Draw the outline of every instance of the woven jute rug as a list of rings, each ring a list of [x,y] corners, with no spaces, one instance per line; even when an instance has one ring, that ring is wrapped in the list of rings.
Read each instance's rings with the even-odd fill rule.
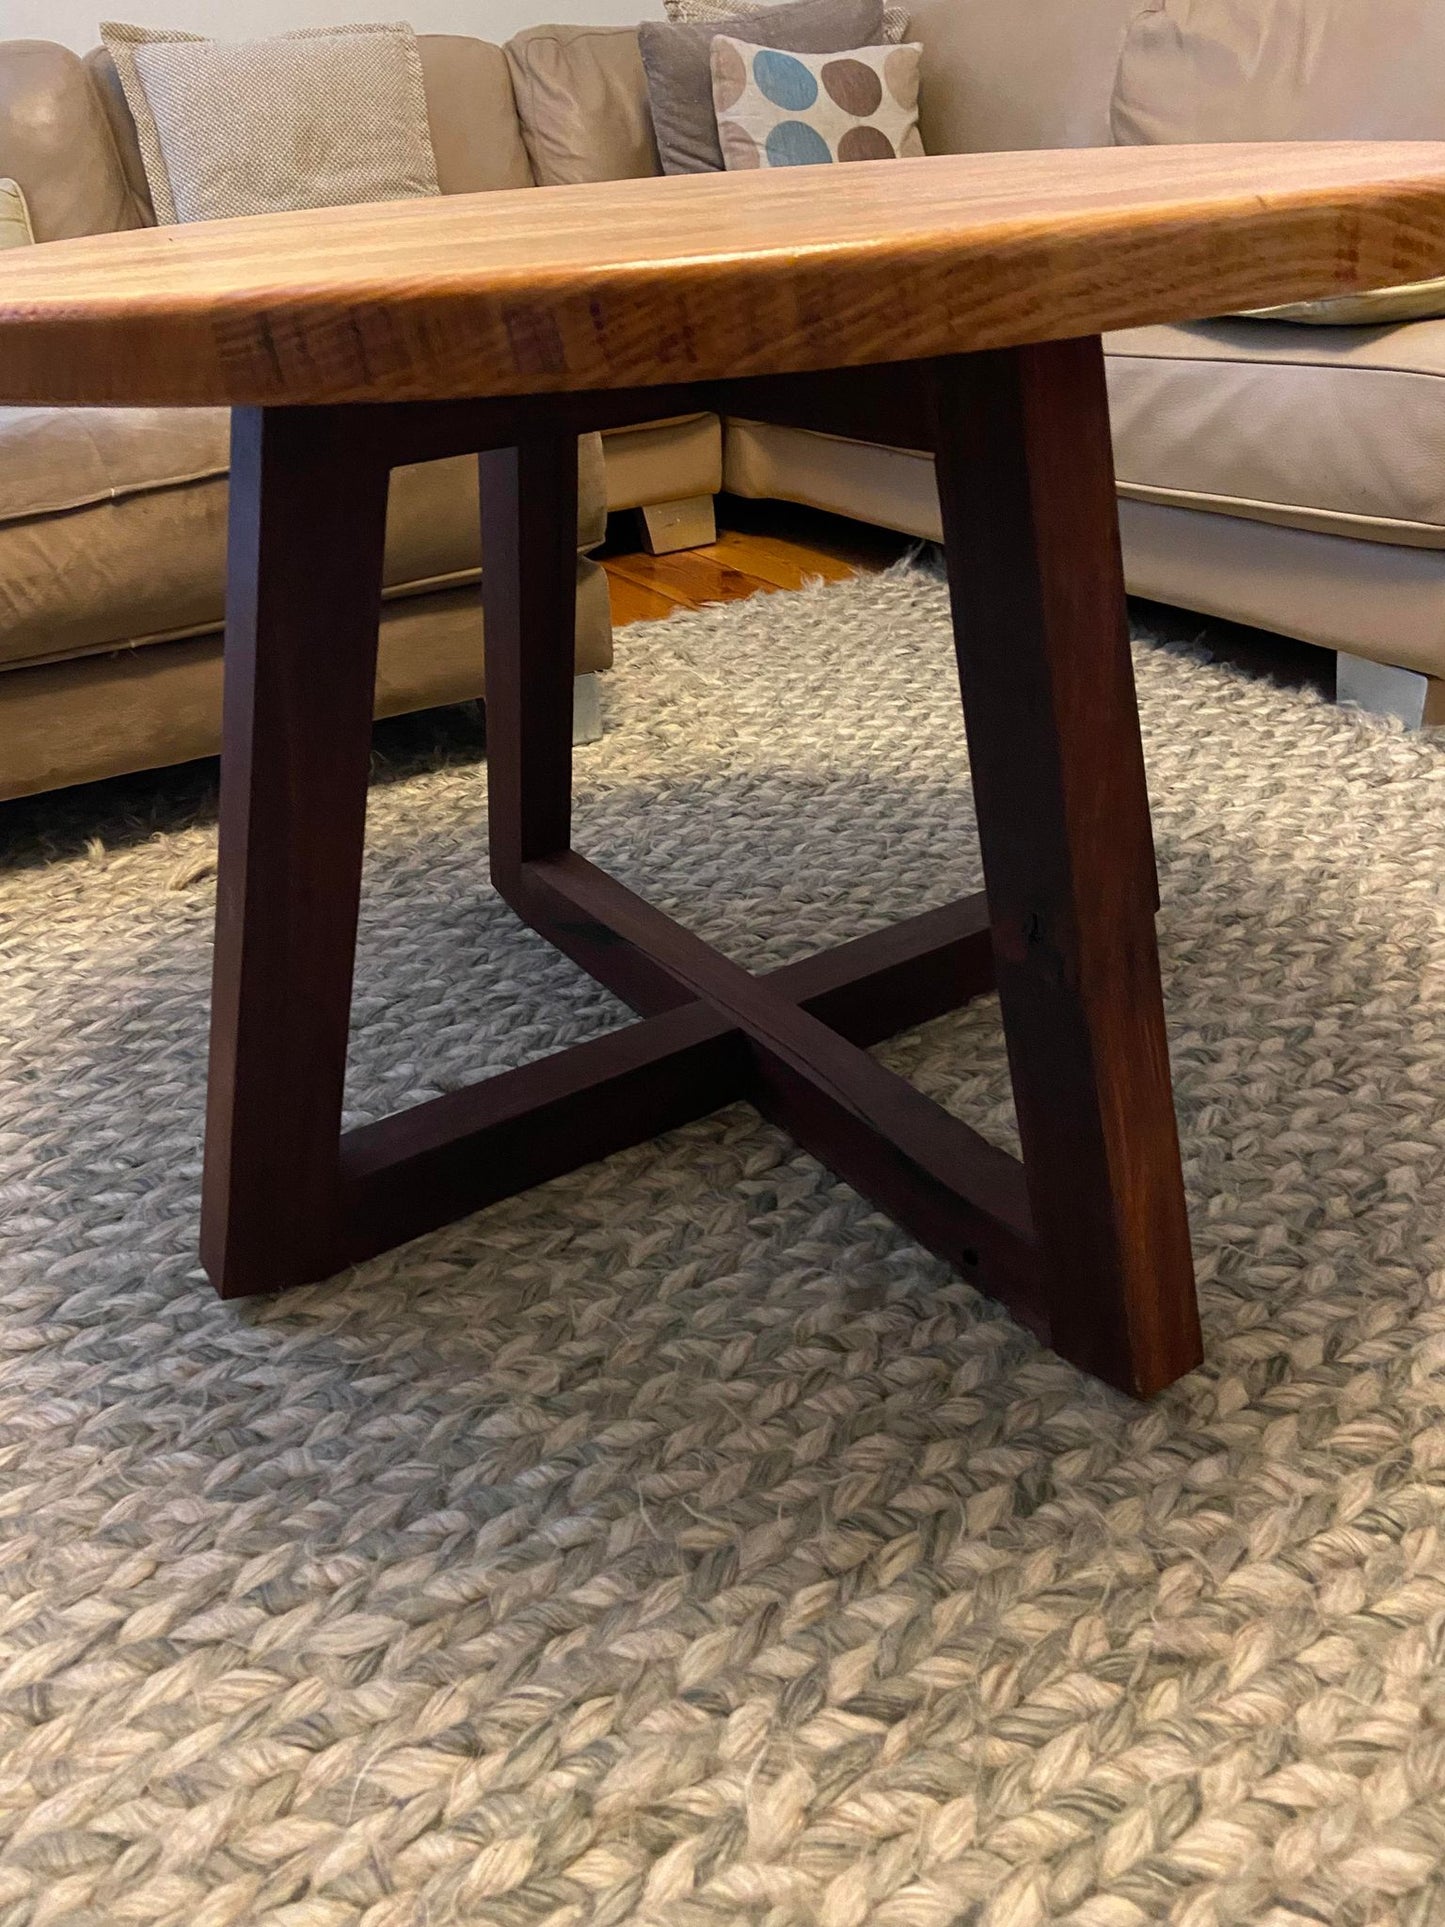
[[[1137,654],[1164,887],[1161,940],[1209,1363],[1147,1409],[1087,1382],[742,1107],[488,1212],[323,1286],[248,1305],[216,1302],[194,1257],[214,832],[205,807],[56,799],[50,841],[14,832],[0,886],[0,1927],[602,1927],[985,1927],[1445,1922],[1445,750],[1169,647]],[[628,630],[607,688],[608,736],[579,757],[579,842],[751,965],[775,964],[978,884],[942,583],[918,569]],[[483,767],[459,751],[377,775],[349,1105],[359,1120],[613,1026],[621,1011],[501,910],[482,881]],[[996,1007],[989,1001],[892,1046],[887,1059],[1005,1141],[1012,1127]]]

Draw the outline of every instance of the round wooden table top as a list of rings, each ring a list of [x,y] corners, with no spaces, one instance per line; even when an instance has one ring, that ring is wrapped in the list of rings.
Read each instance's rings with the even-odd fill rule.
[[[0,403],[274,405],[521,395],[795,372],[1008,346],[1412,281],[1445,273],[1445,144],[1384,142],[1096,149],[941,157],[496,192],[160,228],[54,243],[0,254]]]

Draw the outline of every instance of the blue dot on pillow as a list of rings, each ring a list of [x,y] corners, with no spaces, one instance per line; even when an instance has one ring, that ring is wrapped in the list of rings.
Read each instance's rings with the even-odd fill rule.
[[[818,81],[805,64],[788,54],[769,49],[761,49],[753,58],[753,74],[759,89],[770,102],[786,111],[797,112],[812,106],[818,97]]]
[[[810,165],[831,162],[832,156],[824,138],[805,122],[794,120],[779,122],[767,135],[765,145],[768,164],[772,167]]]

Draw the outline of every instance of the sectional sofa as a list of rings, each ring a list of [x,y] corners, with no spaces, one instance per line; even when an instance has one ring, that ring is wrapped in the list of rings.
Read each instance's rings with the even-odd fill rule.
[[[1234,319],[1130,333],[1108,343],[1126,564],[1131,588],[1145,596],[1284,632],[1418,677],[1419,711],[1435,721],[1445,657],[1445,319],[1389,328],[1328,328]],[[213,412],[0,410],[0,798],[206,754],[218,738],[227,421]],[[1122,0],[916,0],[909,35],[923,44],[922,132],[930,152],[1244,138],[1430,137],[1445,125],[1445,19],[1409,0]],[[536,26],[501,47],[461,36],[421,38],[428,110],[442,191],[461,193],[643,175],[658,171],[636,34],[630,28]],[[715,491],[804,502],[932,538],[940,532],[929,458],[801,431],[699,416],[617,433],[580,449],[579,672],[605,667],[612,649],[603,578],[584,551],[599,540],[608,508],[642,507],[658,547],[707,540]],[[0,174],[21,182],[40,242],[152,220],[132,124],[108,59],[34,41],[0,43]],[[479,695],[475,465],[458,461],[400,472],[393,493],[377,710],[390,713]]]

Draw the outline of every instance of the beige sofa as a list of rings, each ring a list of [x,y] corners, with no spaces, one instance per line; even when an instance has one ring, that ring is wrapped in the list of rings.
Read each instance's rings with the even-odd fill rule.
[[[1383,328],[1335,328],[1234,319],[1121,333],[1106,344],[1128,585],[1136,594],[1283,633],[1342,652],[1340,686],[1419,721],[1445,718],[1445,319]],[[1445,10],[1399,0],[1086,0],[916,0],[910,34],[924,43],[923,132],[930,151],[1148,142],[1439,137],[1445,126]],[[935,539],[941,531],[929,458],[738,421],[725,431],[724,485],[742,495],[796,499]],[[1390,679],[1365,672],[1376,662],[1418,673]]]
[[[208,754],[217,748],[229,425],[224,411],[0,409],[0,799]],[[39,241],[143,225],[153,220],[133,128],[108,58],[99,52],[85,61],[49,42],[0,43],[0,174],[20,181]],[[399,470],[392,481],[377,711],[388,714],[474,698],[483,692],[477,581],[480,573],[476,464],[467,458]],[[642,508],[658,545],[708,539],[712,496],[721,484],[721,440],[716,422],[695,420],[640,428],[580,444],[578,671],[587,675],[612,661],[606,578],[582,552],[602,539],[608,508]],[[421,39],[429,118],[444,193],[531,186],[534,176],[514,104],[510,65],[501,49],[466,37],[432,36]]]
[[[1234,320],[1116,336],[1108,349],[1129,586],[1143,595],[1282,632],[1403,671],[1420,709],[1445,679],[1445,321],[1342,330]],[[0,798],[209,752],[217,738],[227,424],[216,414],[0,410]],[[923,43],[924,143],[935,152],[1202,139],[1434,136],[1445,122],[1445,28],[1418,0],[1309,0],[915,0],[910,35]],[[439,180],[448,193],[648,175],[658,170],[635,31],[623,27],[537,26],[499,48],[466,37],[424,36],[421,45]],[[700,416],[622,432],[583,447],[581,547],[600,538],[605,508],[643,507],[659,546],[707,539],[714,490],[799,501],[933,538],[940,527],[929,458],[789,429]],[[0,173],[20,179],[41,239],[134,226],[151,218],[132,127],[107,59],[24,41],[0,45]],[[394,486],[378,710],[396,712],[480,694],[474,469],[466,461],[401,472]],[[601,667],[611,655],[604,582],[585,557],[579,562],[579,669]]]
[[[1445,319],[1370,330],[1227,320],[1133,331],[1108,342],[1124,550],[1130,587],[1140,595],[1302,638],[1342,653],[1342,683],[1362,691],[1366,663],[1418,672],[1385,682],[1384,702],[1445,719]],[[930,153],[1229,139],[1438,138],[1445,125],[1445,11],[1409,0],[1114,0],[914,0],[909,37],[923,43],[922,132]],[[508,45],[519,111],[537,179],[578,182],[655,170],[634,35],[625,28],[536,28]],[[929,457],[734,419],[723,424],[723,485],[737,495],[798,501],[936,540],[940,519]]]

